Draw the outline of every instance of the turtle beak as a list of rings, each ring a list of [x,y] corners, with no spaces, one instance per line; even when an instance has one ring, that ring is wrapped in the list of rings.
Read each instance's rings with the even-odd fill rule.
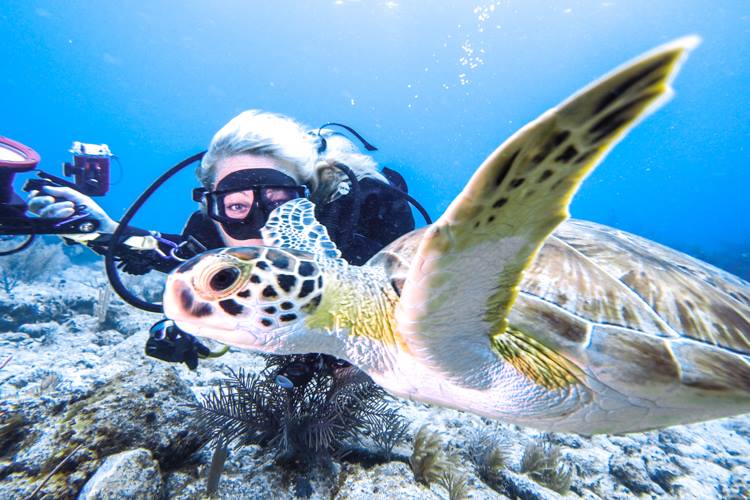
[[[189,286],[181,278],[170,275],[168,278],[163,297],[163,302],[164,314],[169,318],[175,321],[183,320],[194,316],[191,312],[196,303],[196,298]]]
[[[253,333],[238,328],[237,320],[227,316],[213,304],[203,301],[180,275],[174,273],[169,275],[163,297],[163,306],[165,315],[170,319],[183,331],[190,334],[216,340],[225,344],[243,348],[258,349],[259,345],[258,339]]]
[[[207,326],[212,329],[231,330],[236,329],[236,323],[213,304],[204,300],[194,292],[193,288],[179,275],[171,274],[168,278],[163,297],[163,306],[165,315],[170,319],[183,324],[190,323]]]

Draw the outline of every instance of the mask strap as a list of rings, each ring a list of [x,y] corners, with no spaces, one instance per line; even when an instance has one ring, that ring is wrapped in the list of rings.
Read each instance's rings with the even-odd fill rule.
[[[319,139],[318,153],[325,151],[327,147],[327,142],[321,133],[323,128],[330,126],[337,126],[342,128],[346,130],[357,138],[362,144],[367,151],[375,151],[379,150],[365,139],[357,132],[353,128],[343,124],[335,122],[329,122],[320,126],[318,130],[317,135]]]

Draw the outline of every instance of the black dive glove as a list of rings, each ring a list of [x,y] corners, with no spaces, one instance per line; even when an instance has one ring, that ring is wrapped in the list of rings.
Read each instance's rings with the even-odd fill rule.
[[[170,362],[184,362],[192,371],[197,368],[199,357],[207,357],[211,352],[209,348],[204,345],[193,336],[184,332],[177,327],[173,321],[165,318],[152,326],[149,332],[149,338],[145,347],[145,352],[147,356]]]

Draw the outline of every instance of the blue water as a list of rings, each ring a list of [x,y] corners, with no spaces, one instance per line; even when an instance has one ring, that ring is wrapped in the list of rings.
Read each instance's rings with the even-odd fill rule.
[[[403,172],[413,193],[436,217],[457,194],[479,163],[511,133],[588,82],[642,52],[671,39],[695,32],[705,40],[691,56],[675,83],[676,98],[633,130],[586,182],[572,205],[573,216],[613,225],[711,260],[737,273],[750,275],[750,56],[750,1],[510,1],[488,2],[357,1],[263,2],[225,1],[142,1],[110,2],[5,0],[0,11],[0,61],[0,133],[30,145],[42,154],[44,168],[57,173],[72,140],[107,143],[122,160],[124,177],[100,203],[117,219],[146,186],[169,166],[206,146],[215,130],[244,108],[260,108],[285,113],[313,126],[335,120],[352,125],[380,148],[376,159]],[[148,205],[136,222],[140,226],[175,232],[195,207],[189,196],[193,172],[186,172]]]

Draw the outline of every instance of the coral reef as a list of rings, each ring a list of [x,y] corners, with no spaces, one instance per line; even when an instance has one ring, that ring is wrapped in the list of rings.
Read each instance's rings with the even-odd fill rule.
[[[265,369],[257,374],[246,374],[242,369],[224,381],[217,390],[205,397],[200,405],[195,406],[197,427],[207,430],[211,440],[218,442],[260,445],[274,451],[280,461],[312,462],[333,457],[341,458],[361,444],[365,436],[375,436],[379,445],[390,453],[406,426],[402,418],[391,407],[385,392],[362,372],[351,366],[319,369],[312,374],[310,380],[288,389],[283,388],[275,381],[281,365],[300,362],[304,356],[271,356]]]
[[[428,426],[423,425],[416,434],[414,439],[413,450],[409,462],[416,481],[427,485],[438,480],[443,473],[447,471],[450,465],[444,456],[442,448],[442,442],[437,434],[429,430]]]
[[[362,455],[371,453],[364,447],[368,436],[384,461],[390,460],[393,447],[404,438],[408,427],[405,421],[391,405],[390,398],[362,372],[351,366],[317,355],[298,355],[294,356],[264,356],[268,364],[259,374],[247,374],[241,369],[219,384],[217,389],[205,396],[200,405],[193,405],[195,426],[213,445],[214,451],[207,481],[206,493],[213,494],[218,488],[219,480],[230,446],[256,444],[274,454],[279,465],[288,469],[308,472],[311,466],[322,465],[330,468],[332,458],[341,459],[354,453],[362,460]],[[279,374],[289,366],[297,366],[310,372],[300,383],[283,387],[278,382]],[[299,488],[308,489],[303,478],[297,477]]]
[[[70,263],[67,257],[63,252],[59,244],[46,242],[42,239],[36,239],[26,251],[0,257],[0,285],[5,293],[10,295],[19,284],[40,281],[59,271]]]
[[[83,276],[100,276],[101,264],[71,265],[16,283],[10,295],[0,289],[0,498],[28,498],[38,487],[37,498],[123,498],[130,494],[184,500],[204,497],[212,468],[221,471],[221,480],[212,486],[216,498],[343,499],[384,498],[559,498],[567,482],[571,497],[624,499],[639,496],[666,498],[748,498],[750,480],[750,415],[633,435],[588,437],[565,434],[544,434],[448,409],[379,396],[369,401],[355,401],[370,389],[354,373],[321,371],[320,380],[290,391],[277,386],[274,375],[289,359],[268,359],[237,349],[216,360],[202,360],[196,371],[146,358],[143,353],[148,327],[161,317],[133,310],[114,297],[109,301],[105,323],[100,325],[98,288],[80,282]],[[290,407],[269,420],[251,421],[250,441],[242,425],[231,447],[205,447],[212,434],[193,420],[199,401],[215,396],[219,382],[226,391],[226,379],[275,390],[271,400]],[[338,414],[346,407],[367,411],[378,410],[379,425],[359,424],[356,418]],[[310,467],[304,475],[289,471],[289,467],[309,455],[328,455],[323,466]],[[146,277],[140,288],[145,295],[160,288],[157,278]],[[298,430],[317,419],[326,421],[314,431]],[[117,471],[126,481],[112,481],[108,471]],[[331,437],[327,419],[337,423]],[[313,411],[310,404],[329,401]],[[280,457],[298,457],[285,462]],[[219,420],[216,429],[225,429]]]
[[[428,486],[432,483],[438,484],[446,489],[451,500],[465,498],[467,493],[467,481],[465,476],[459,472],[455,457],[447,455],[443,449],[443,444],[438,434],[429,430],[428,425],[423,425],[417,432],[414,439],[413,450],[409,462],[416,481]]]
[[[488,433],[482,430],[476,429],[468,442],[467,453],[470,462],[474,465],[475,471],[482,480],[491,487],[496,489],[500,487],[503,479],[502,472],[508,467],[510,462],[509,444],[503,436],[498,432],[492,432]]]
[[[564,496],[569,491],[572,479],[572,471],[568,465],[563,461],[560,447],[550,443],[542,442],[536,442],[528,445],[524,451],[521,461],[521,471],[542,485]]]
[[[462,500],[468,498],[467,480],[465,476],[457,472],[455,468],[451,468],[442,473],[438,479],[438,484],[447,490],[449,500]]]

